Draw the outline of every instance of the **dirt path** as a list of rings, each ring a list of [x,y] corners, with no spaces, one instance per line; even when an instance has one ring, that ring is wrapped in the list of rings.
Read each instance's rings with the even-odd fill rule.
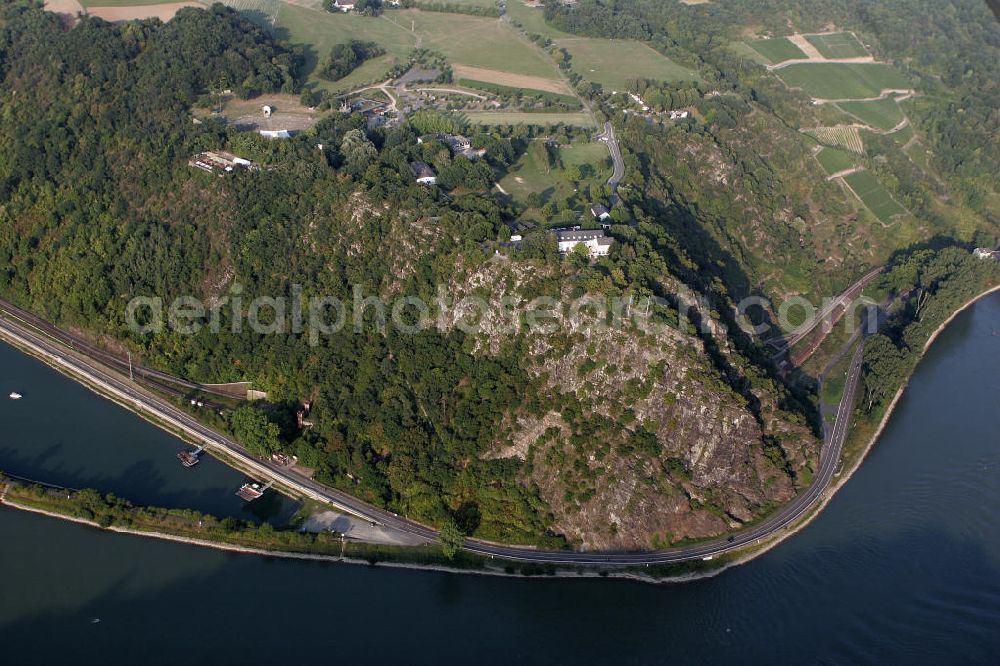
[[[45,0],[44,5],[44,10],[60,14],[64,20],[71,25],[75,25],[78,14],[87,13],[78,0]]]
[[[803,59],[799,59],[787,60],[777,64],[771,65],[767,65],[767,70],[772,71],[779,70],[791,65],[810,63],[831,63],[848,64],[852,63],[871,64],[876,62],[873,56],[861,56],[845,58],[825,58],[821,56],[819,58],[811,57]]]
[[[115,6],[101,7],[93,6],[88,9],[89,14],[103,19],[112,22],[157,18],[165,22],[171,20],[180,9],[187,7],[205,8],[202,4],[195,2],[178,2],[161,4],[134,6]]]
[[[568,84],[558,79],[528,75],[516,74],[508,72],[458,64],[453,64],[452,68],[455,79],[468,79],[501,85],[516,88],[524,88],[568,95],[575,94]]]
[[[414,88],[415,91],[430,92],[442,92],[451,93],[469,96],[482,100],[488,100],[486,96],[475,93],[469,91],[451,88],[439,87],[423,87],[419,88]]]
[[[837,99],[817,98],[813,98],[813,103],[820,104],[846,102],[853,102],[876,101],[883,99],[890,95],[896,94],[901,95],[899,101],[909,98],[915,95],[916,91],[912,89],[883,89],[878,96],[865,98],[843,98]]]
[[[798,34],[786,37],[787,39],[800,49],[811,60],[825,60],[821,53],[806,39],[804,35]]]
[[[829,181],[849,175],[858,171],[864,170],[864,166],[856,166],[836,172],[826,177],[826,180]]]

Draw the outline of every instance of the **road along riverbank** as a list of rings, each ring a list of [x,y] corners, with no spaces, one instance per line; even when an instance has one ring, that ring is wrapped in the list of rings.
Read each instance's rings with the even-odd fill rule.
[[[839,476],[830,492],[831,497],[854,475],[883,434],[908,387],[911,378],[924,357],[939,337],[957,317],[983,299],[995,293],[1000,292],[1000,284],[984,291],[970,299],[957,309],[933,331],[923,346],[914,369],[897,391],[888,405],[873,434],[856,455],[851,456],[852,460],[845,462],[845,469]]]
[[[469,540],[465,544],[465,552],[488,558],[497,558],[532,564],[543,569],[553,570],[562,566],[586,566],[597,568],[653,567],[672,570],[677,563],[694,563],[701,575],[711,575],[739,563],[749,561],[800,530],[812,520],[850,475],[835,481],[835,471],[840,464],[842,442],[835,437],[824,446],[814,485],[772,517],[735,535],[733,541],[723,540],[663,551],[643,553],[602,553],[533,551]],[[49,364],[78,381],[83,381],[103,394],[109,383],[101,381],[93,382],[89,373],[78,372],[80,365],[68,363],[58,352],[47,350],[33,341],[11,333],[8,322],[0,321],[0,336],[6,337],[20,349],[41,357]],[[149,403],[118,387],[111,386],[112,399],[130,409],[141,411]],[[183,414],[184,420],[179,424],[180,430],[201,440],[215,443],[213,438],[225,439],[197,423],[194,427],[185,422],[194,420]],[[388,518],[389,524],[398,523],[405,530],[426,536],[428,546],[436,540],[433,530],[398,519]],[[305,495],[333,505],[328,494],[310,487]],[[273,478],[270,468],[250,458],[250,463],[264,475]],[[362,505],[362,516],[369,510],[380,517],[392,514]],[[842,419],[849,419],[852,413],[849,405],[842,405]],[[991,289],[964,305],[959,311],[996,289]],[[845,391],[844,400],[853,403],[852,391]],[[161,415],[154,408],[155,424],[164,427],[158,420]],[[847,433],[845,423],[833,431]],[[349,497],[352,503],[362,504]]]

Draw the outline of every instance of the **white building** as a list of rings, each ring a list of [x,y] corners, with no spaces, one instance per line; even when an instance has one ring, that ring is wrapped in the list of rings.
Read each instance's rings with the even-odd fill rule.
[[[265,130],[261,129],[263,130],[259,130],[260,135],[267,138],[272,138],[285,139],[290,138],[291,134],[288,130]]]
[[[554,232],[560,253],[566,254],[572,251],[576,246],[581,245],[586,247],[591,257],[606,256],[609,252],[614,240],[606,236],[604,230],[559,230]]]
[[[427,164],[423,162],[416,161],[409,164],[409,166],[417,183],[425,185],[436,185],[436,174],[432,168]]]
[[[355,7],[356,3],[352,0],[335,0],[334,7],[338,9],[343,12],[348,12],[352,11]]]
[[[1000,251],[992,251],[985,248],[976,248],[973,253],[976,258],[983,259],[995,259],[1000,260]]]

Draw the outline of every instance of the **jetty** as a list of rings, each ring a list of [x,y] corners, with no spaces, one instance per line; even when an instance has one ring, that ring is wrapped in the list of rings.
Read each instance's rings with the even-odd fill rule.
[[[263,495],[265,491],[273,485],[273,480],[264,485],[256,482],[250,482],[244,483],[236,493],[236,495],[245,501],[249,502],[259,498]]]
[[[200,446],[194,451],[185,451],[178,453],[176,457],[184,467],[189,468],[193,467],[200,462],[200,456],[206,447]]]

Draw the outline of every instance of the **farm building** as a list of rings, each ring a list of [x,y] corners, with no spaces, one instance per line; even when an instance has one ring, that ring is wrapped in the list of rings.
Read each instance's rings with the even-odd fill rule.
[[[603,204],[595,203],[590,206],[590,212],[594,218],[602,222],[607,222],[611,220],[611,216],[609,211]]]
[[[334,7],[342,12],[349,12],[354,10],[356,3],[352,0],[334,0]]]
[[[422,144],[426,141],[436,140],[447,144],[455,155],[464,155],[472,160],[485,154],[485,149],[472,149],[471,140],[464,136],[460,135],[453,135],[445,133],[434,133],[418,137],[417,141]]]
[[[205,151],[192,158],[189,162],[190,166],[201,169],[207,172],[222,175],[251,168],[253,162],[223,151]]]
[[[614,240],[606,236],[604,230],[557,230],[553,232],[557,241],[559,253],[566,254],[579,245],[584,245],[591,257],[606,256],[609,252]]]
[[[416,161],[409,164],[410,169],[416,180],[416,182],[425,185],[436,185],[436,174],[432,168],[426,163],[420,161]]]

